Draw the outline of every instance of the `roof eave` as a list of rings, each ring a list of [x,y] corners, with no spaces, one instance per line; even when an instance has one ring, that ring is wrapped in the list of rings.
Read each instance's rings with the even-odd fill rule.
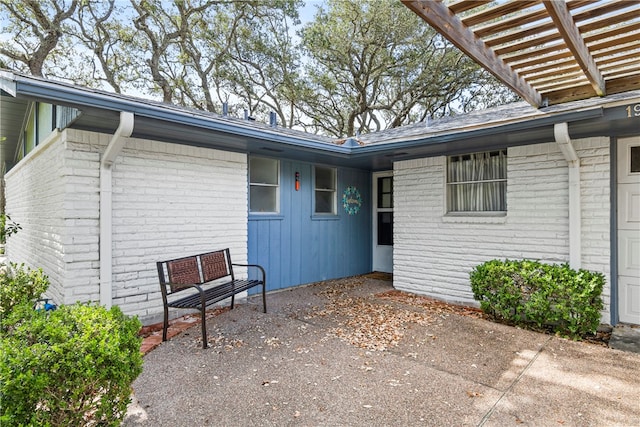
[[[45,81],[32,79],[14,74],[15,96],[47,101],[54,104],[66,105],[80,108],[85,107],[89,108],[131,112],[138,116],[195,127],[221,133],[252,139],[279,143],[286,146],[317,150],[323,152],[341,154],[350,154],[351,148],[329,143],[329,139],[324,142],[287,135],[273,131],[269,128],[245,125],[238,121],[232,121],[223,117],[217,118],[179,109],[169,105],[161,105],[145,104],[128,99],[118,98],[98,92],[70,86],[63,86]]]
[[[399,141],[382,142],[358,148],[354,155],[390,154],[403,152],[427,146],[444,145],[457,142],[462,143],[461,149],[475,150],[482,150],[483,146],[471,142],[490,136],[502,135],[506,136],[547,127],[552,128],[556,123],[580,121],[604,117],[603,106],[584,110],[553,114],[495,126],[457,132],[423,136]],[[542,141],[533,139],[529,141],[525,139],[517,144],[538,143]],[[413,156],[406,154],[401,156],[394,156],[394,158],[409,159]],[[421,153],[417,152],[415,157],[420,157]],[[507,146],[511,144],[506,143],[501,145]]]

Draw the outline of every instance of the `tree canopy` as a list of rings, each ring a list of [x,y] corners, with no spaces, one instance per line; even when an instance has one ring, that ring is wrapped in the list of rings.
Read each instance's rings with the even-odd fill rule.
[[[86,86],[158,99],[166,102],[220,113],[225,102],[233,115],[244,110],[262,121],[271,111],[277,113],[279,125],[339,137],[374,131],[514,100],[515,96],[439,35],[399,2],[391,0],[328,0],[319,6],[312,21],[301,23],[299,15],[304,5],[303,0],[131,0],[127,2],[114,0],[0,0],[0,24],[6,37],[0,39],[0,65],[37,76],[60,78]]]

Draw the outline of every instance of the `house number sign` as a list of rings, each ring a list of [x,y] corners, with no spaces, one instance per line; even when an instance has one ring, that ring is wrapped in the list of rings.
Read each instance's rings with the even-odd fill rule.
[[[350,186],[345,189],[343,193],[342,200],[343,207],[346,213],[350,215],[354,215],[358,213],[361,207],[362,203],[362,199],[359,190],[354,186]]]
[[[630,105],[626,107],[627,116],[628,118],[635,117],[640,117],[640,104],[636,104],[634,105]]]

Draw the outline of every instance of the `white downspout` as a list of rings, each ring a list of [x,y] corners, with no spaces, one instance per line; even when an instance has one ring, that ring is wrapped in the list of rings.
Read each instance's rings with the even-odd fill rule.
[[[555,139],[568,164],[569,182],[569,264],[572,269],[577,269],[581,268],[581,217],[580,160],[572,144],[568,131],[568,123],[555,123],[554,130]]]
[[[99,249],[100,253],[100,304],[110,309],[112,305],[112,166],[116,158],[124,146],[125,139],[131,136],[134,124],[134,113],[121,111],[120,114],[120,122],[109,143],[102,157],[100,167],[100,245]]]

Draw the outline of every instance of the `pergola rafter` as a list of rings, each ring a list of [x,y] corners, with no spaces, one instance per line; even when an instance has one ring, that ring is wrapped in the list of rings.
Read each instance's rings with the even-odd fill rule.
[[[489,2],[482,0],[447,1],[435,0],[400,0],[410,9],[466,54],[476,61],[529,103],[537,107],[597,96],[640,89],[640,0],[501,0]]]

